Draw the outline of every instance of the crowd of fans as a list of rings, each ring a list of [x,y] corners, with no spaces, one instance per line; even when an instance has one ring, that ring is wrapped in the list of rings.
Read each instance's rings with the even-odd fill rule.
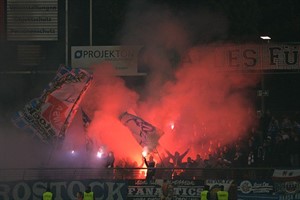
[[[290,115],[285,114],[277,116],[271,114],[268,110],[264,115],[258,115],[259,126],[251,130],[249,134],[234,143],[224,146],[208,159],[200,162],[196,160],[195,164],[202,167],[269,167],[300,168],[300,125],[299,114],[297,113]]]
[[[300,168],[300,122],[298,113],[291,115],[280,115],[279,117],[272,115],[269,111],[262,115],[258,115],[259,126],[251,130],[249,134],[235,142],[219,148],[206,159],[202,159],[198,154],[195,159],[187,156],[187,161],[180,167],[197,167],[201,168],[222,167],[238,167],[236,168],[245,167],[269,167]]]
[[[215,162],[222,166],[245,167],[273,167],[296,168],[300,167],[300,127],[299,114],[287,115],[286,114],[278,116],[272,115],[269,111],[262,115],[259,116],[259,126],[253,129],[246,137],[241,139],[233,144],[226,146],[219,150],[217,154],[213,156],[212,160],[217,160],[222,162]]]
[[[124,178],[129,178],[144,179],[150,181],[155,178],[170,179],[180,179],[184,177],[185,179],[210,178],[241,176],[256,178],[262,178],[271,176],[272,170],[269,169],[280,168],[299,169],[300,165],[300,130],[299,115],[281,115],[277,117],[269,112],[262,116],[258,116],[259,125],[252,129],[249,133],[235,141],[231,144],[221,145],[203,159],[199,153],[194,157],[191,156],[189,148],[182,152],[177,151],[173,154],[166,149],[158,154],[154,162],[152,155],[142,158],[142,163],[128,159],[117,160],[114,163],[114,157],[106,157],[104,167],[112,169],[105,171],[105,177]],[[252,173],[251,168],[257,170],[258,168],[262,170]],[[246,173],[244,170],[248,170]]]
[[[173,156],[169,151],[161,152],[157,160],[156,167],[167,168],[211,168],[234,167],[238,168],[249,167],[247,168],[255,167],[266,168],[264,167],[279,168],[300,168],[300,125],[299,114],[274,116],[269,112],[267,112],[263,115],[258,116],[259,125],[251,130],[245,137],[224,146],[219,147],[216,151],[210,153],[207,158],[203,158],[198,154],[194,157],[188,157],[189,148],[184,153],[176,152]],[[138,165],[137,162],[121,162],[117,163],[117,167],[143,167]]]
[[[159,177],[165,179],[180,179],[181,177],[194,179],[198,177],[202,178],[206,176],[210,178],[215,177],[224,176],[224,167],[229,169],[227,176],[233,176],[229,173],[232,168],[237,170],[234,175],[239,176],[260,177],[270,176],[267,171],[257,172],[252,175],[250,170],[246,175],[244,171],[238,171],[244,169],[259,168],[263,170],[275,168],[286,168],[295,169],[300,167],[300,130],[299,115],[281,115],[277,117],[269,112],[262,116],[258,116],[259,125],[251,130],[245,137],[235,141],[231,144],[221,146],[209,154],[206,158],[202,158],[199,153],[194,157],[189,156],[190,148],[183,152],[176,152],[173,154],[167,150],[160,152],[159,157],[153,165],[155,168],[155,173],[150,177]],[[133,171],[128,171],[128,177],[132,177],[137,168],[144,168],[149,166],[145,166],[146,158],[144,158],[144,163],[138,165],[138,162],[129,160],[118,160],[115,167],[123,169],[121,174],[122,178],[126,177],[126,169],[133,169]],[[149,180],[149,174],[142,170],[135,174],[135,178],[139,178]],[[207,171],[207,170],[215,169],[215,171]]]

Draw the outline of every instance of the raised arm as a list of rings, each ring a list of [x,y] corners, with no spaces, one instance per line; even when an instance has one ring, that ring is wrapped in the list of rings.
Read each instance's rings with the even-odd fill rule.
[[[187,154],[189,152],[190,148],[188,149],[181,155],[180,156],[181,161]]]
[[[165,150],[169,158],[174,159],[174,156],[167,150]]]
[[[149,166],[148,163],[146,159],[146,157],[143,157],[145,165],[148,167]]]

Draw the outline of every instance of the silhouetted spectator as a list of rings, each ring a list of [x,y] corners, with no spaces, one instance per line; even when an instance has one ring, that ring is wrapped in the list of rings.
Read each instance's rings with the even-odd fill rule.
[[[114,154],[111,150],[108,154],[108,156],[106,158],[106,162],[105,167],[108,168],[114,168],[114,164],[115,160]]]
[[[291,136],[289,140],[288,149],[289,147],[290,161],[291,167],[296,168],[300,166],[299,160],[300,150],[300,145],[299,136],[294,133],[296,132],[292,132]]]
[[[148,162],[144,156],[144,160],[145,164],[147,167],[147,172],[146,179],[148,183],[155,178],[155,164],[156,164],[152,155],[150,155],[149,158]]]
[[[204,168],[205,166],[204,160],[201,158],[200,154],[197,154],[196,156],[195,163],[196,167],[200,168]]]
[[[182,162],[183,158],[186,156],[190,149],[188,149],[182,154],[180,154],[177,150],[173,156],[169,151],[166,150],[166,152],[171,159],[172,159],[174,167],[183,167]]]

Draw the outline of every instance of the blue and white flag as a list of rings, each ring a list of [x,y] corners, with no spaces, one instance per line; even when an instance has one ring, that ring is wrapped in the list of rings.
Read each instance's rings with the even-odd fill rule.
[[[26,105],[24,109],[16,113],[12,119],[15,125],[20,128],[34,133],[43,141],[50,144],[58,139],[64,139],[66,130],[72,121],[77,111],[78,106],[90,84],[92,79],[92,75],[85,71],[80,69],[75,69],[71,67],[61,66],[53,80],[48,85],[44,90],[41,96],[32,100]]]
[[[86,150],[87,152],[91,152],[93,151],[93,147],[94,145],[93,141],[91,137],[89,137],[88,132],[88,128],[92,121],[91,119],[83,109],[81,109],[83,125],[84,127],[85,140]]]
[[[91,122],[91,119],[90,118],[82,108],[81,110],[82,114],[82,118],[83,124],[85,129],[88,128]]]
[[[122,123],[129,128],[137,142],[144,148],[147,148],[149,152],[153,151],[157,146],[159,143],[159,139],[163,134],[163,132],[151,124],[140,118],[134,115],[124,112],[125,113],[121,114],[119,118]]]

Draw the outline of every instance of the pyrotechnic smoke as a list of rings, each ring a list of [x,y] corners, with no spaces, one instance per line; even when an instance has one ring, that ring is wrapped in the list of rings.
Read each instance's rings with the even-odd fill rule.
[[[125,82],[121,79],[114,76],[112,66],[108,65],[95,66],[94,80],[93,84],[88,92],[83,105],[87,110],[88,112],[93,114],[93,120],[91,126],[88,131],[92,138],[96,138],[97,147],[104,146],[109,150],[113,150],[117,156],[126,157],[124,156],[134,155],[134,152],[140,152],[141,156],[141,149],[132,136],[127,128],[123,126],[119,120],[119,115],[123,112],[131,108],[131,109],[136,110],[136,103],[138,100],[138,95],[133,91],[132,91],[125,86]]]
[[[123,80],[112,75],[104,70],[95,71],[95,84],[90,90],[85,104],[93,113],[93,122],[89,130],[89,134],[96,138],[99,144],[104,144],[120,158],[128,157],[139,162],[142,150],[131,135],[130,131],[118,121],[118,117],[122,112],[130,110],[135,112],[139,116],[165,132],[160,141],[159,151],[169,150],[171,152],[177,151],[182,152],[191,147],[190,156],[198,154],[205,156],[215,150],[218,146],[231,143],[239,137],[245,135],[250,127],[255,124],[253,120],[255,112],[247,90],[257,84],[257,77],[240,74],[216,71],[214,67],[215,58],[206,44],[216,39],[220,40],[226,36],[226,20],[218,13],[213,13],[201,8],[194,13],[177,13],[167,7],[148,3],[144,1],[134,1],[129,8],[128,17],[121,35],[123,44],[143,45],[145,47],[139,61],[139,65],[148,71],[147,80],[143,90],[139,94],[127,88]]]
[[[217,71],[213,68],[215,59],[207,46],[213,43],[219,43],[226,37],[227,27],[226,18],[220,13],[210,10],[206,7],[196,6],[192,9],[183,10],[140,0],[134,0],[128,7],[128,12],[124,26],[120,34],[120,40],[122,45],[138,45],[145,46],[139,58],[139,68],[147,72],[146,80],[144,85],[137,85],[139,90],[130,89],[123,78],[114,76],[112,67],[107,64],[102,64],[93,68],[94,80],[81,105],[93,121],[88,129],[88,134],[94,141],[95,148],[101,147],[108,151],[114,151],[117,160],[129,160],[141,163],[143,149],[136,141],[129,130],[117,119],[121,113],[127,111],[140,117],[164,131],[164,135],[161,137],[159,150],[162,154],[166,148],[173,154],[176,150],[181,153],[190,148],[189,156],[194,156],[199,153],[203,156],[213,152],[219,144],[223,145],[234,141],[240,136],[247,134],[248,129],[254,124],[253,117],[255,112],[247,89],[257,84],[257,77],[239,74],[234,74]],[[12,157],[5,159],[7,166],[27,167],[31,166],[58,167],[71,167],[84,166],[96,157],[79,159],[75,157],[77,152],[85,152],[85,140],[80,111],[68,130],[66,139],[61,149],[53,151],[48,145],[40,144],[37,140],[30,142],[30,138],[14,133],[1,136],[1,149],[7,149],[11,152],[1,151],[1,156]],[[70,154],[74,147],[74,154]],[[1,131],[7,130],[1,127]]]

